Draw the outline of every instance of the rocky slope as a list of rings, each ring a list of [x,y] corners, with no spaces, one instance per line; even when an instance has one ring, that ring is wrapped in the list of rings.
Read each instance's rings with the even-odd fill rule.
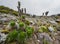
[[[16,28],[16,30],[20,28],[20,30],[22,29],[25,33],[26,29],[25,27],[28,26],[33,28],[34,29],[34,33],[33,34],[30,38],[25,40],[24,42],[26,42],[26,44],[60,44],[60,16],[56,15],[55,17],[55,15],[51,16],[33,16],[28,14],[24,14],[23,12],[22,16],[24,16],[22,18],[18,16],[15,15],[18,15],[18,12],[3,6],[0,6],[0,13],[1,11],[0,16],[0,44],[7,44],[4,42],[9,42],[7,41],[6,40],[6,39],[10,32],[13,32]],[[14,29],[11,25],[10,27],[10,22],[13,21],[17,24],[14,26]],[[15,44],[19,43],[13,40],[12,43],[6,43],[9,44]],[[21,26],[23,26],[24,23],[24,27],[21,28],[22,27],[19,27],[19,24],[20,23],[23,22],[22,25],[20,25]],[[13,35],[15,34],[13,33],[11,34],[14,34],[10,36],[13,36],[14,40],[15,39]],[[11,24],[12,25],[15,23]],[[12,28],[11,29],[11,27],[12,27]],[[30,28],[29,27],[29,29],[30,29]],[[19,34],[19,33],[18,32],[18,34]],[[27,38],[27,37],[26,36],[26,38]],[[20,42],[20,44],[21,44],[21,43]]]
[[[33,17],[25,17],[25,19],[30,22],[30,25],[28,25],[34,28],[34,33],[33,36],[29,40],[27,40],[27,44],[60,44],[60,16],[41,16],[41,17],[35,17],[34,19]],[[10,14],[3,14],[3,13],[0,13],[0,42],[1,44],[6,44],[4,42],[8,34],[4,34],[4,33],[2,33],[2,30],[5,30],[7,26],[12,19],[13,21],[18,22],[20,20],[18,16],[15,16]],[[40,28],[43,27],[43,29]],[[47,30],[45,30],[47,28]],[[41,30],[43,30],[41,31]],[[48,31],[47,31],[48,30]],[[15,44],[15,43],[14,44]]]

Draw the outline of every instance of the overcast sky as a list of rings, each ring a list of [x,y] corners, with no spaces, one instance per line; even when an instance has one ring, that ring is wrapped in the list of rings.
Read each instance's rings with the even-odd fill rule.
[[[60,13],[60,0],[19,0],[21,3],[21,8],[27,8],[27,13],[39,15],[42,15],[43,12],[48,11],[49,11],[49,15]],[[17,10],[17,4],[18,0],[0,0],[0,5],[8,6],[9,7],[15,10]]]

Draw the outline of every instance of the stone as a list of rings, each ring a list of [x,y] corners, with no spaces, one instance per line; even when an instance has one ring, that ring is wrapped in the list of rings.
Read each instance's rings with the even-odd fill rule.
[[[1,33],[0,34],[0,43],[5,41],[6,40],[7,34]]]
[[[53,32],[54,30],[54,28],[50,26],[48,28],[50,32]]]

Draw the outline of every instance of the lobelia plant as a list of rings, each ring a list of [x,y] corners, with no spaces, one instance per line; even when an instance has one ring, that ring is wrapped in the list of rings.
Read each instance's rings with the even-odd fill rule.
[[[15,29],[14,31],[10,32],[7,37],[6,42],[7,44],[16,40],[18,33]]]
[[[10,24],[10,26],[13,26],[11,27],[15,26],[15,22],[13,21],[11,21]]]
[[[19,25],[19,29],[23,31],[25,31],[24,26],[25,24],[22,22],[20,22]]]
[[[22,31],[18,34],[18,40],[19,44],[25,44],[26,34],[26,32]]]
[[[34,31],[33,28],[29,27],[26,27],[26,33],[28,38],[32,36]]]
[[[24,25],[23,21],[22,23],[21,21],[19,24],[19,27],[23,27]]]

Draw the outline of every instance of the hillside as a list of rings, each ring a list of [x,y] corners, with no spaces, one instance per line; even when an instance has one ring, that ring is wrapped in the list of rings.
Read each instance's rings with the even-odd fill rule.
[[[18,16],[18,11],[12,9],[8,7],[2,6],[0,6],[0,13],[11,14],[17,16]],[[30,16],[30,14],[20,13],[23,15]]]
[[[60,44],[60,16],[56,15],[58,16],[52,15],[54,16],[37,16],[33,15],[33,16],[29,14],[24,14],[24,13],[20,15],[22,16],[17,16],[18,14],[18,12],[14,10],[4,6],[0,6],[0,44]]]
[[[18,12],[14,10],[4,6],[0,6],[0,12],[3,13],[9,14],[7,13],[12,14],[17,16],[18,14]]]

